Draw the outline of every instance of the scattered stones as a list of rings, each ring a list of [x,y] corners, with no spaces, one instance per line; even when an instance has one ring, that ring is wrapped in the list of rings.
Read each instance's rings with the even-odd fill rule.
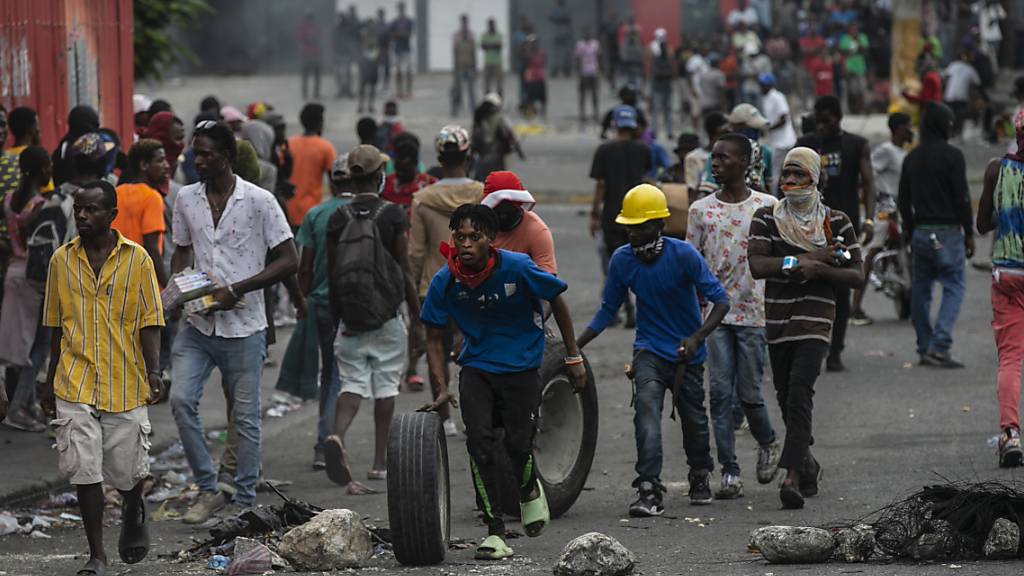
[[[850,563],[865,562],[873,555],[875,547],[875,530],[869,525],[862,524],[841,529],[834,533],[833,537],[836,543],[835,556],[837,560]]]
[[[831,558],[836,547],[836,542],[828,531],[819,528],[783,526],[769,526],[756,529],[752,533],[748,548],[759,551],[769,563],[815,563],[826,562]]]
[[[287,532],[282,539],[279,553],[298,570],[323,571],[360,567],[371,558],[373,551],[371,535],[358,514],[348,509],[334,509],[321,512],[310,521]]]
[[[986,558],[993,559],[1011,559],[1017,557],[1020,534],[1020,527],[1015,523],[1010,520],[1003,518],[999,518],[995,522],[991,530],[983,547],[983,552]]]
[[[632,573],[637,561],[635,555],[614,538],[598,532],[590,532],[574,539],[567,544],[553,570],[554,576],[624,576]]]

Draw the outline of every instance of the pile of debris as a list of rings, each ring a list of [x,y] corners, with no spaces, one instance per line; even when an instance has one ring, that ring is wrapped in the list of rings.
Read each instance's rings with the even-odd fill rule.
[[[872,559],[918,561],[954,561],[1024,558],[1024,530],[1024,492],[1014,486],[996,482],[952,483],[927,487],[854,523],[821,528],[809,527],[771,526],[752,531],[748,549],[761,554],[770,563],[807,563],[832,561],[863,562]]]

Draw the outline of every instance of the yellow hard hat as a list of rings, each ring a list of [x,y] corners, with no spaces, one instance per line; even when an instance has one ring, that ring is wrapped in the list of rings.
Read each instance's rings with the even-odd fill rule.
[[[654,219],[664,219],[670,216],[665,195],[661,190],[651,184],[641,184],[628,191],[623,200],[621,213],[615,218],[616,223],[626,225],[638,225]]]

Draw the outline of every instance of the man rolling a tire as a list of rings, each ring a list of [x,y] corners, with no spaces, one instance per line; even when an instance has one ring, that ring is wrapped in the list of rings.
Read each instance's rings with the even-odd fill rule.
[[[498,474],[497,450],[506,449],[520,493],[522,524],[527,536],[538,537],[551,519],[546,500],[531,454],[541,393],[539,371],[545,351],[541,299],[549,302],[567,349],[566,364],[577,392],[586,385],[586,371],[577,347],[568,306],[561,294],[567,287],[565,282],[539,268],[528,256],[493,248],[499,229],[498,218],[491,207],[469,204],[458,207],[451,216],[452,244],[441,245],[448,264],[433,277],[420,316],[427,329],[427,357],[431,384],[438,393],[434,402],[420,409],[433,412],[448,403],[459,404],[449,390],[445,368],[444,331],[450,318],[465,336],[458,362],[461,369],[459,387],[474,485],[481,503],[489,535],[476,549],[476,558],[494,560],[512,556],[513,551],[505,542],[505,526],[497,510]],[[496,429],[504,428],[504,446],[499,445]]]

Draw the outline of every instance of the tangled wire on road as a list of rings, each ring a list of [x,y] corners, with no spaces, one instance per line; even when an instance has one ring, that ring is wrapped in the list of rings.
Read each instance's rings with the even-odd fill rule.
[[[984,544],[998,518],[1004,518],[1024,528],[1024,490],[1013,484],[991,481],[975,483],[961,482],[926,487],[904,499],[886,506],[854,524],[830,527],[834,530],[868,523],[874,530],[874,554],[894,559],[931,560],[942,558],[968,560],[982,557]],[[1024,551],[1024,537],[1018,537],[1018,558]]]

